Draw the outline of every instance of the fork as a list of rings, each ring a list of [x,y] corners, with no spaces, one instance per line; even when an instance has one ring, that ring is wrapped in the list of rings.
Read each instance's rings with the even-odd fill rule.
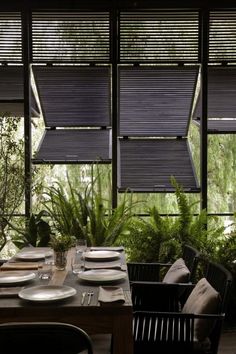
[[[88,305],[90,305],[91,299],[91,297],[95,294],[93,293],[95,292],[91,291],[87,293],[88,295]]]

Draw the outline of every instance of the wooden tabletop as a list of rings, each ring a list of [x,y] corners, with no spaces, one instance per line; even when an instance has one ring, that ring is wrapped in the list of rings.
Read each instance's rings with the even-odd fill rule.
[[[86,330],[89,334],[100,333],[113,333],[114,354],[132,354],[132,304],[128,276],[124,279],[111,284],[122,288],[125,296],[125,304],[109,302],[105,304],[98,301],[99,287],[100,284],[91,283],[80,280],[77,275],[72,273],[71,268],[71,259],[76,252],[72,248],[68,253],[67,266],[65,270],[58,270],[53,266],[53,275],[51,280],[43,280],[37,277],[25,286],[32,286],[44,284],[60,285],[64,284],[72,287],[76,289],[76,295],[70,298],[64,300],[47,303],[42,303],[32,302],[17,298],[0,298],[0,322],[25,321],[56,321],[74,324]],[[95,294],[91,297],[91,303],[88,305],[88,297],[86,296],[84,304],[81,303],[83,291],[87,293],[91,291]],[[121,252],[122,263],[125,264],[125,253]]]

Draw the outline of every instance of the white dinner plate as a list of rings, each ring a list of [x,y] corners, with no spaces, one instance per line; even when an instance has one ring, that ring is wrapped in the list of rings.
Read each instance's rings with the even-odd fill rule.
[[[90,270],[79,273],[78,276],[79,279],[88,281],[93,282],[109,282],[125,279],[127,275],[126,272],[118,271],[120,270],[110,269],[92,269],[94,270]]]
[[[45,285],[40,285],[42,286],[36,286],[24,289],[19,292],[19,297],[23,299],[32,301],[41,302],[55,301],[63,299],[68,298],[75,295],[77,290],[73,288],[68,286]]]
[[[90,250],[93,251],[103,251],[105,250],[108,251],[106,250],[111,251],[118,251],[116,252],[124,251],[124,247],[122,246],[107,247],[103,247],[102,246],[98,247],[90,247]]]
[[[85,259],[89,259],[91,261],[107,261],[116,259],[120,257],[120,253],[118,252],[113,251],[101,250],[102,251],[97,251],[85,252],[84,255]]]
[[[28,250],[19,252],[15,257],[22,260],[38,260],[46,258],[44,257],[49,257],[53,255],[53,252],[49,250],[50,251],[44,251],[41,249],[39,249],[35,248],[37,249]]]
[[[0,272],[0,284],[10,284],[23,283],[33,279],[37,276],[36,275],[34,272],[18,271],[4,271]]]

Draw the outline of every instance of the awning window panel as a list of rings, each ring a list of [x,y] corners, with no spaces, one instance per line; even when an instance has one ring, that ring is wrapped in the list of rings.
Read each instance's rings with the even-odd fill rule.
[[[110,130],[76,129],[58,129],[56,130],[46,130],[39,147],[39,149],[36,153],[33,161],[35,164],[44,163],[92,163],[96,162],[107,163],[111,162],[111,149]]]
[[[214,11],[210,12],[209,31],[209,62],[236,62],[236,11],[231,9],[223,11]]]
[[[187,136],[193,100],[195,92],[198,73],[199,69],[198,66],[192,67],[145,67],[119,67],[119,98],[120,136],[159,136],[166,137]]]
[[[82,12],[70,11],[66,12],[60,11],[41,12],[32,12],[32,16],[33,62],[60,62],[64,63],[81,62],[89,63],[94,62],[109,62],[110,58],[110,16],[109,12]]]
[[[0,114],[3,115],[22,117],[24,116],[24,91],[23,70],[23,66],[0,66]],[[40,113],[34,94],[32,89],[31,94],[31,113],[32,117],[39,117]]]
[[[0,12],[0,62],[22,62],[22,31],[21,12]]]
[[[236,132],[236,120],[234,119],[208,119],[207,126],[207,130],[209,134],[232,134]],[[200,121],[198,118],[197,120],[193,120],[193,121],[200,129]]]
[[[135,192],[173,192],[174,189],[170,182],[171,176],[174,176],[178,183],[182,186],[184,191],[189,192],[199,192],[199,188],[194,169],[187,139],[126,139],[120,140],[119,151],[119,171],[118,169],[119,191],[129,190]]]
[[[199,15],[197,11],[176,11],[154,10],[150,11],[121,11],[119,24],[120,52],[120,61],[123,62],[180,62],[198,62],[198,55]]]
[[[89,67],[67,66],[48,67],[38,66],[33,66],[33,70],[46,126],[49,127],[81,127],[85,126],[98,127],[110,125],[110,112],[111,108],[110,99],[110,67]]]
[[[236,131],[236,68],[228,67],[209,67],[208,72],[208,133],[228,133]],[[200,119],[202,115],[202,96],[200,92],[198,101],[194,110],[193,117],[198,120],[193,121],[198,125],[200,125]]]

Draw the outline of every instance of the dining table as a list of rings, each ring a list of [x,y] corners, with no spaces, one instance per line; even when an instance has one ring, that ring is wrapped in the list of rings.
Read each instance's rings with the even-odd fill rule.
[[[0,268],[0,273],[12,271],[17,264],[23,264],[28,273],[32,263],[32,268],[31,272],[35,273],[35,277],[19,285],[23,290],[43,285],[56,286],[67,286],[75,289],[75,294],[67,298],[61,299],[54,301],[31,301],[19,296],[4,296],[4,291],[6,288],[10,290],[19,286],[18,284],[0,284],[0,323],[13,322],[38,322],[42,321],[67,323],[75,325],[86,331],[89,335],[96,334],[111,334],[112,338],[113,354],[133,354],[133,344],[132,325],[133,313],[131,296],[126,262],[125,253],[123,248],[117,249],[119,259],[110,261],[111,268],[117,264],[121,272],[125,272],[123,278],[106,283],[102,280],[94,281],[89,281],[72,272],[71,267],[71,261],[73,257],[80,257],[80,261],[86,266],[83,256],[77,254],[73,248],[68,251],[66,268],[63,270],[58,270],[53,264],[51,279],[43,279],[39,275],[43,268],[45,260],[38,260],[37,262],[30,260],[23,260],[17,258],[17,254]],[[110,286],[121,290],[124,297],[123,301],[112,301],[104,302],[100,301],[99,296],[102,287],[105,289]],[[88,259],[89,268],[99,268],[103,267],[109,269],[109,262],[96,262],[92,259]],[[53,259],[53,254],[49,248],[41,248],[42,250],[51,254]],[[32,251],[32,247],[25,247],[22,252]],[[88,252],[95,252],[104,248],[96,248]]]

